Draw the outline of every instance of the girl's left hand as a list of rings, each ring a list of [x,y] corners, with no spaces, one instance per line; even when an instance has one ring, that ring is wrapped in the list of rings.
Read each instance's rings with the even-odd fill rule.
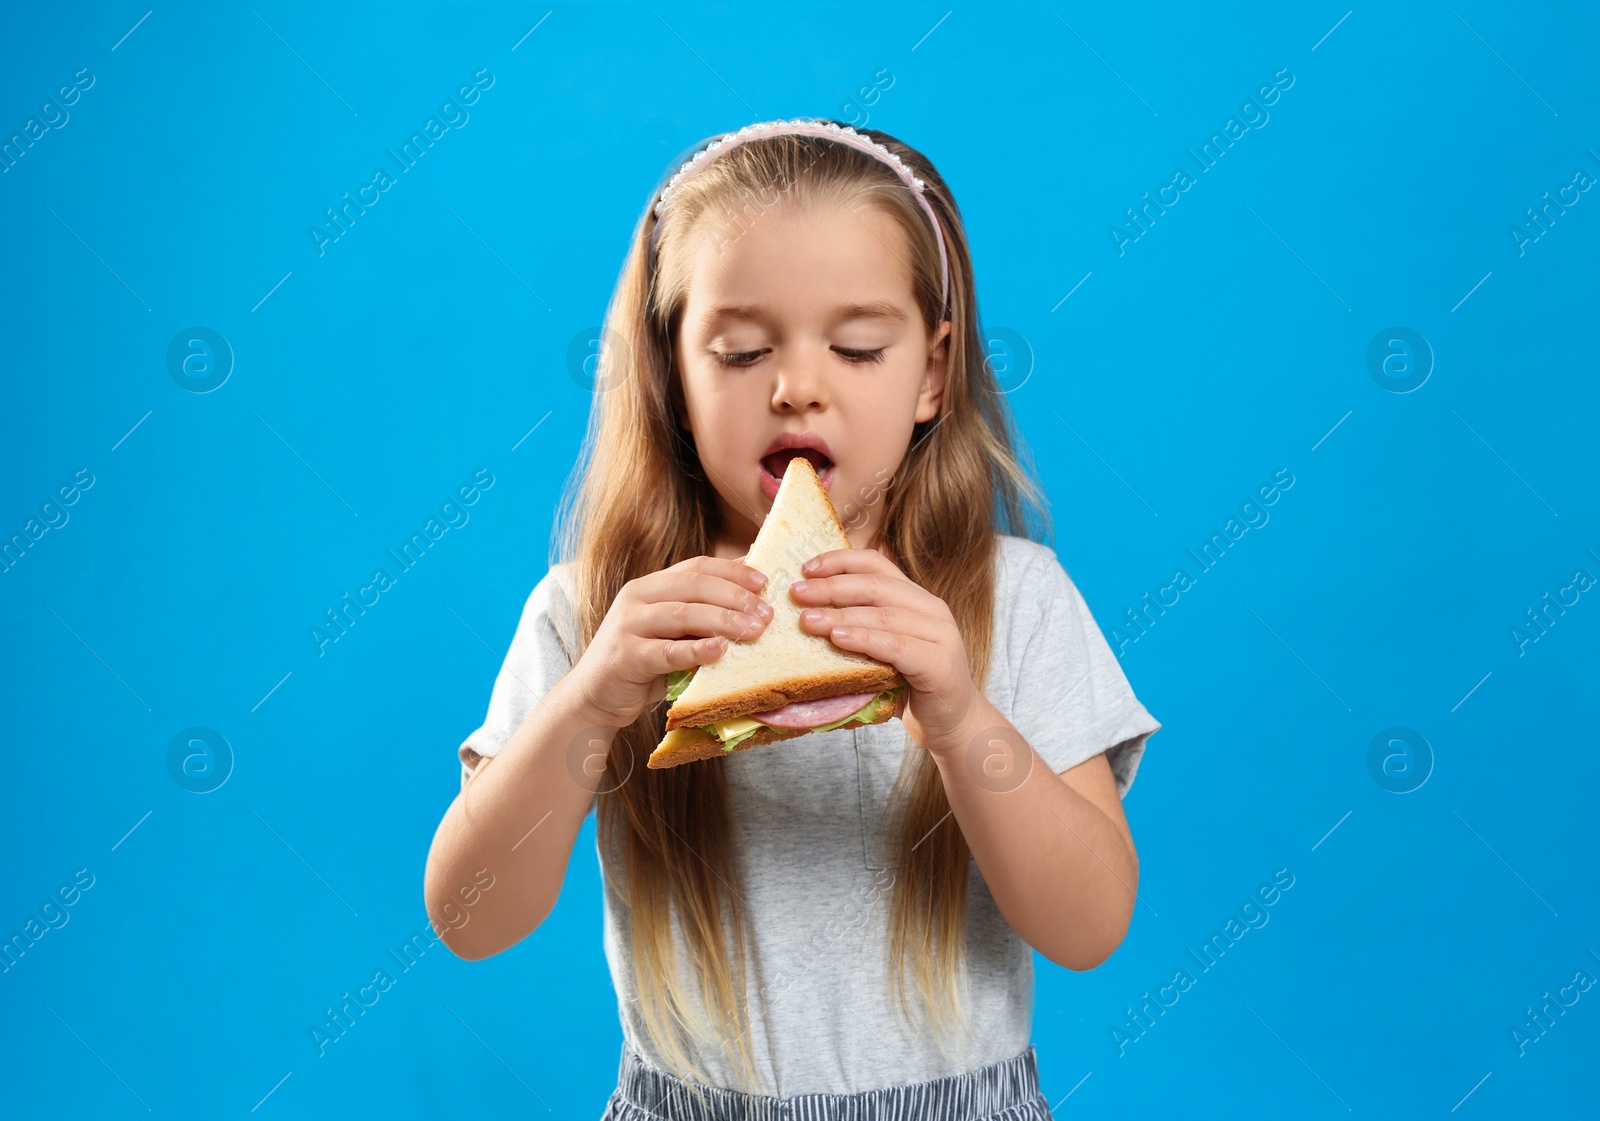
[[[908,578],[894,562],[875,549],[849,548],[823,552],[802,565],[802,579],[790,585],[790,596],[803,607],[800,626],[810,633],[826,635],[840,648],[865,654],[896,667],[908,684],[895,709],[913,740],[937,755],[960,745],[966,721],[975,713],[980,696],[972,677],[961,635],[947,603]]]

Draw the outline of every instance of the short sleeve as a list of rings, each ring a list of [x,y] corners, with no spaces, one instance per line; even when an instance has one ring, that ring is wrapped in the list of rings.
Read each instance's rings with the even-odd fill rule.
[[[1035,557],[1025,563],[1009,604],[1019,641],[1012,723],[1057,774],[1105,751],[1120,795],[1125,796],[1133,781],[1149,736],[1161,727],[1135,695],[1083,597],[1052,550],[1035,543]]]
[[[494,681],[484,722],[467,736],[458,749],[463,787],[483,757],[495,756],[547,692],[569,671],[576,660],[572,610],[567,579],[567,564],[553,567],[534,588],[526,602],[508,652]]]

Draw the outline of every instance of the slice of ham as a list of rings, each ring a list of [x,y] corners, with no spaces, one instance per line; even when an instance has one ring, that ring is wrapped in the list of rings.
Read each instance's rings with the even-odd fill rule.
[[[789,728],[804,728],[821,726],[844,718],[863,707],[876,696],[876,692],[869,692],[794,703],[772,710],[747,714],[750,718],[772,727]]]

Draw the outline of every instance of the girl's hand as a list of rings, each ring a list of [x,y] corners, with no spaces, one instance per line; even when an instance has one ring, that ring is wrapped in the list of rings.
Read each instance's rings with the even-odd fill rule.
[[[909,685],[895,709],[913,740],[937,755],[961,746],[966,724],[981,696],[972,678],[962,639],[952,614],[945,602],[908,578],[891,560],[876,550],[852,548],[823,552],[802,565],[802,579],[790,585],[790,595],[802,606],[801,626],[811,633],[826,634],[840,648],[863,653],[896,667]]]
[[[774,610],[756,594],[766,583],[766,576],[739,560],[699,556],[625,583],[614,600],[595,635],[572,671],[593,719],[600,725],[623,728],[666,695],[665,674],[714,661],[725,651],[727,642],[754,638],[761,633]]]

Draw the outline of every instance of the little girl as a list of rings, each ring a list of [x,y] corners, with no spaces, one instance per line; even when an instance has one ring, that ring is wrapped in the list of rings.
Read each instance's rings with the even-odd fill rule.
[[[625,1045],[606,1120],[909,1117],[955,1121],[1048,1119],[1032,1045],[1033,949],[1068,969],[1091,970],[1121,943],[1136,900],[1137,858],[1121,805],[1156,722],[1135,697],[1073,581],[1028,526],[1050,524],[1039,489],[1017,455],[1007,403],[986,360],[968,244],[950,191],[924,155],[883,132],[800,119],[752,125],[720,138],[682,165],[641,217],[605,322],[591,420],[549,570],[530,595],[482,724],[460,747],[463,788],[440,822],[426,868],[426,906],[437,917],[472,899],[468,922],[437,923],[453,953],[473,961],[506,950],[537,928],[555,906],[577,833],[592,808],[605,891],[604,947],[618,996]],[[717,660],[729,643],[757,638],[771,616],[765,575],[742,563],[791,456],[811,457],[847,530],[851,548],[820,553],[788,589],[812,634],[895,666],[907,681],[894,721],[850,726],[662,770],[644,765],[664,730],[668,676]],[[462,893],[487,868],[495,890]]]

